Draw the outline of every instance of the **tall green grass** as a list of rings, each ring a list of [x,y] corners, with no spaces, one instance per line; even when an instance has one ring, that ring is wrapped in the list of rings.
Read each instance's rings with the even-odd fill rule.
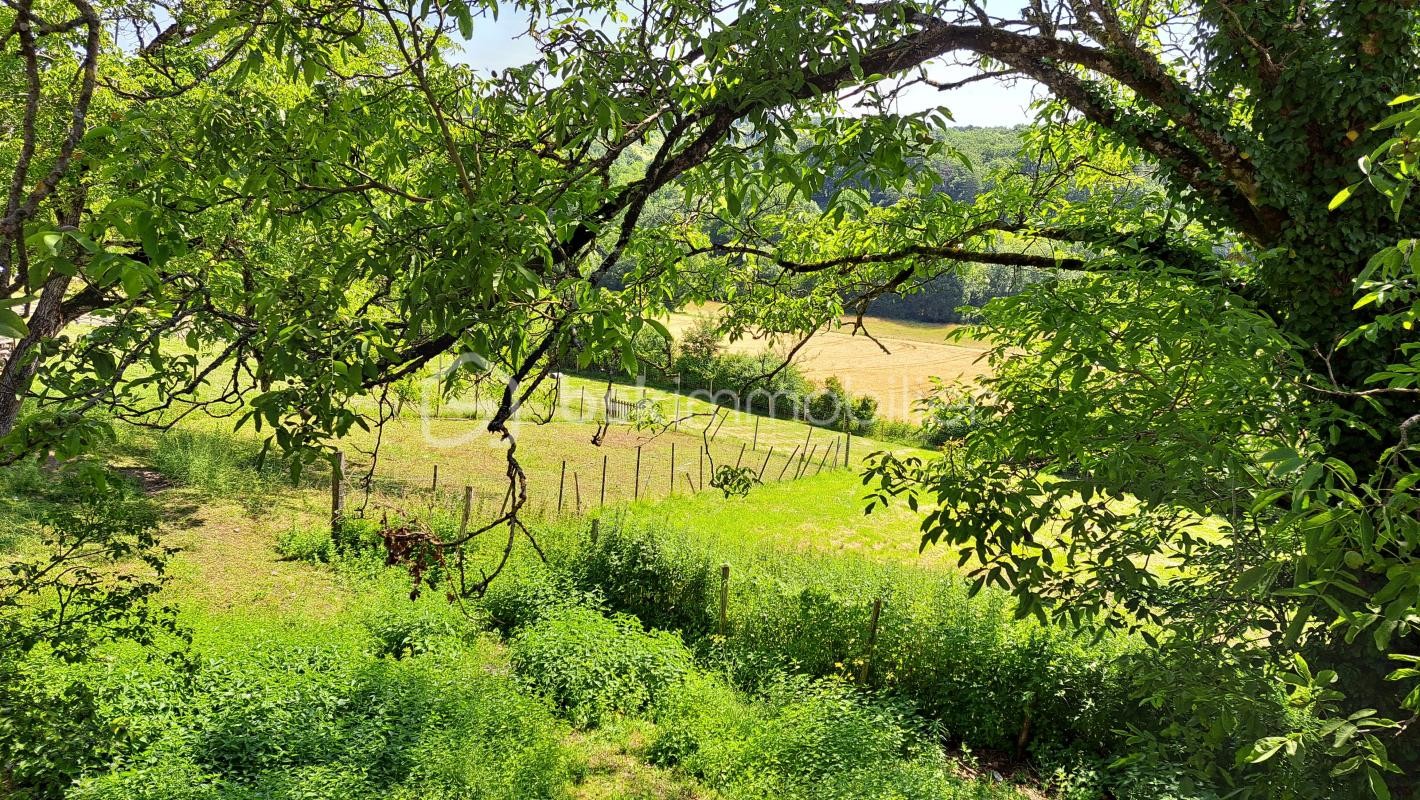
[[[360,626],[303,626],[222,616],[186,619],[196,630],[196,644],[191,660],[155,660],[135,649],[113,653],[105,659],[70,668],[37,659],[24,678],[37,696],[54,687],[82,686],[88,699],[85,715],[94,723],[74,730],[68,748],[97,757],[77,770],[62,796],[85,800],[143,798],[328,800],[561,797],[571,769],[550,705],[522,691],[507,671],[502,649],[489,637],[446,636],[413,657],[382,656],[381,638]]]
[[[1091,644],[1059,630],[1016,618],[1005,594],[989,591],[972,598],[964,580],[947,573],[841,555],[787,554],[744,543],[713,545],[666,530],[609,519],[600,524],[597,538],[580,526],[547,529],[541,534],[550,559],[545,568],[518,569],[483,604],[494,619],[531,616],[526,607],[579,592],[608,610],[632,614],[654,626],[679,630],[705,662],[725,671],[738,685],[755,692],[782,673],[853,680],[865,675],[868,689],[906,699],[947,738],[977,748],[1011,752],[1022,746],[1032,752],[1072,751],[1104,757],[1119,744],[1114,731],[1129,705],[1127,682],[1116,665],[1135,644],[1122,638]],[[721,563],[731,566],[726,636],[716,635]],[[873,600],[884,601],[871,663],[866,666]]]
[[[235,435],[218,421],[204,424],[194,424],[159,432],[125,426],[117,427],[115,449],[118,454],[136,458],[156,469],[166,480],[211,494],[237,499],[253,499],[272,486],[291,485],[290,471],[277,452],[263,457],[261,443],[254,438]]]
[[[702,675],[683,683],[664,701],[658,715],[659,733],[651,752],[659,763],[672,765],[738,800],[858,800],[862,798],[892,798],[896,800],[956,800],[1018,797],[1009,785],[960,778],[943,752],[904,705],[867,698],[840,681],[779,676],[753,699],[711,676]]]
[[[288,557],[331,562],[357,601],[335,623],[299,624],[235,615],[187,614],[195,645],[182,657],[118,647],[85,664],[63,666],[35,653],[0,699],[7,742],[56,748],[59,756],[18,785],[33,797],[114,798],[529,798],[566,796],[580,774],[568,730],[636,719],[650,725],[647,755],[663,768],[730,798],[990,798],[1011,796],[1010,788],[957,777],[946,753],[957,746],[1012,751],[1019,742],[1038,756],[1104,758],[1115,745],[1110,730],[1126,705],[1126,685],[1112,665],[1130,643],[1082,644],[1062,633],[1013,619],[1003,596],[974,597],[951,575],[844,554],[785,553],[733,536],[710,542],[658,525],[645,526],[607,517],[594,535],[581,523],[538,525],[546,564],[523,549],[485,597],[462,606],[443,601],[445,583],[411,603],[409,576],[383,565],[374,524],[352,518],[334,542],[322,531],[290,530],[278,545]],[[196,429],[125,441],[168,478],[225,498],[254,502],[286,475],[274,462],[256,470],[256,443]],[[874,599],[885,601],[874,656],[863,685],[855,683],[866,659],[869,610]],[[720,564],[731,565],[727,630],[717,631]],[[459,523],[448,509],[430,509],[427,521],[446,539]],[[495,557],[502,544],[485,537],[468,557],[473,569]],[[423,577],[446,583],[451,576],[436,569]],[[11,714],[17,706],[45,709],[43,714]]]
[[[640,714],[655,720],[647,755],[656,762],[735,800],[888,800],[1014,797],[1014,790],[956,776],[941,746],[906,704],[873,698],[837,680],[778,675],[753,694],[738,690],[718,671],[692,666],[692,654],[678,638],[663,631],[644,631],[635,619],[617,614],[609,618],[585,606],[561,606],[515,631],[510,642],[514,671],[530,689],[554,701],[565,716],[581,728],[599,725]]]

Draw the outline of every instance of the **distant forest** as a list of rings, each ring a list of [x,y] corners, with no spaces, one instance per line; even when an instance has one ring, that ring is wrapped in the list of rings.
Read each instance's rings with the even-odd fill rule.
[[[869,307],[870,313],[889,318],[936,323],[972,322],[972,309],[979,308],[994,298],[1016,294],[1031,284],[1045,279],[1049,274],[1037,268],[964,263],[951,273],[917,285],[911,292],[886,294],[874,300]],[[935,188],[958,201],[971,203],[988,187],[989,176],[1004,168],[1029,168],[1020,162],[1024,127],[963,127],[944,129],[942,137],[972,164],[968,170],[958,159],[943,157],[931,166],[939,177]],[[628,149],[623,169],[630,173],[640,170],[655,155],[652,148],[642,146]],[[664,195],[653,200],[648,207],[647,218],[668,217],[674,213],[680,198]],[[622,275],[635,264],[633,259],[623,259],[617,270],[607,278],[606,285],[620,289]],[[801,201],[825,207],[835,186],[829,183],[819,193]],[[899,199],[894,192],[874,192],[872,200],[887,206]],[[715,231],[706,231],[711,238],[716,238]]]
[[[1036,268],[973,264],[925,283],[920,289],[909,294],[890,293],[877,299],[868,307],[872,314],[897,319],[938,323],[972,322],[971,309],[980,307],[992,299],[1017,293],[1029,285],[1047,277],[1047,273]],[[933,166],[940,177],[938,188],[960,202],[972,202],[983,190],[983,177],[1002,167],[1008,167],[1019,160],[1022,146],[1020,137],[1025,128],[981,127],[963,127],[946,129],[945,138],[954,147],[966,155],[974,169],[968,170],[956,161],[945,159]]]

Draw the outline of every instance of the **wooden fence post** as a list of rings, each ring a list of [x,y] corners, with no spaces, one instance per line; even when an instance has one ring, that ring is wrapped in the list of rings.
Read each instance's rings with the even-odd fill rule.
[[[815,455],[819,445],[815,443],[812,449],[801,456],[800,464],[796,471],[795,479],[802,477],[806,471],[808,465],[812,463],[813,456]]]
[[[736,469],[740,467],[742,459],[746,449],[746,446],[743,442],[737,458],[735,465]]]
[[[437,495],[439,474],[439,468],[438,464],[433,464],[433,475],[431,485],[431,495]]]
[[[332,466],[331,491],[331,529],[332,541],[338,543],[344,515],[344,488],[345,454],[341,451],[337,451],[333,457]]]
[[[727,614],[730,565],[724,562],[721,566],[721,580],[719,602],[718,629],[718,634],[722,637],[726,636],[727,628]]]
[[[561,468],[559,482],[559,489],[557,505],[557,514],[561,517],[563,510],[566,472],[567,463],[565,458],[561,463]]]
[[[641,471],[641,466],[642,446],[636,447],[636,456],[633,491],[633,500],[639,500],[639,479]]]
[[[694,495],[696,492],[696,488],[693,480],[688,470],[684,474],[687,480],[687,483],[690,489],[691,494]]]
[[[580,499],[580,494],[579,473],[574,471],[574,493],[576,514],[580,516],[582,507]]]
[[[675,449],[675,443],[671,441],[670,451],[669,486],[669,492],[672,496],[674,493]]]
[[[844,438],[844,464],[845,468],[851,467],[851,431],[846,431]]]
[[[728,419],[729,411],[727,410],[724,416],[720,418],[719,422],[716,426],[714,432],[710,434],[710,441],[713,442],[716,438],[725,421]]]
[[[755,480],[761,480],[762,483],[764,479],[764,467],[770,466],[770,459],[774,454],[774,445],[770,445],[770,452],[764,453],[764,463],[761,463],[760,468],[760,475],[755,476]]]
[[[775,481],[782,480],[784,475],[787,470],[788,466],[792,463],[795,456],[798,452],[799,448],[797,445],[789,456],[776,479]]]
[[[874,599],[870,622],[870,628],[865,657],[859,672],[858,679],[858,684],[866,684],[869,677],[876,644],[881,610],[883,602],[881,598]]]
[[[751,449],[757,452],[757,440],[759,431],[760,419],[759,415],[755,415],[754,431],[753,432],[752,445]]]
[[[604,453],[601,477],[600,501],[599,505],[604,506],[605,504],[606,481],[607,471],[607,462],[608,456]]]
[[[704,490],[704,463],[707,447],[708,446],[702,446],[698,453],[699,457],[698,475],[699,479],[699,486],[700,490]]]
[[[585,386],[580,388],[579,413],[579,421],[584,420],[585,404]]]

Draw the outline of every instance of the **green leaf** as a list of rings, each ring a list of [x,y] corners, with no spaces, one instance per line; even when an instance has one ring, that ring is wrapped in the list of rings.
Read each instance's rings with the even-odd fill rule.
[[[121,269],[120,279],[125,293],[129,298],[135,298],[142,294],[146,285],[141,271],[134,268]]]
[[[107,380],[112,378],[116,372],[116,363],[114,357],[109,353],[105,351],[95,351],[92,355],[92,359],[96,372],[100,378]]]
[[[1244,763],[1255,764],[1264,762],[1271,758],[1287,744],[1289,740],[1284,736],[1262,738],[1256,741],[1243,759]]]
[[[1372,793],[1377,800],[1391,800],[1391,794],[1380,771],[1373,766],[1367,765],[1367,782]]]
[[[1328,205],[1328,211],[1333,211],[1348,201],[1355,191],[1360,187],[1362,182],[1357,182],[1340,190],[1331,200]]]
[[[1276,571],[1278,565],[1274,562],[1267,562],[1248,569],[1233,584],[1231,591],[1236,594],[1244,594],[1255,588]]]
[[[9,308],[0,307],[0,334],[8,337],[17,339],[26,336],[29,332],[25,320],[18,314]]]
[[[455,18],[457,22],[461,36],[465,39],[471,38],[474,29],[474,25],[472,15],[467,3],[457,0],[450,4],[449,11]]]

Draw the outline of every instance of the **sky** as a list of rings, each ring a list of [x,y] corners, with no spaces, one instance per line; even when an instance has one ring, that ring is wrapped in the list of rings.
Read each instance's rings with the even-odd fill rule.
[[[909,113],[945,105],[951,113],[957,126],[1009,126],[1027,123],[1030,118],[1028,107],[1034,96],[1040,93],[1039,85],[1024,80],[1012,85],[995,80],[986,80],[944,93],[923,85],[909,88],[904,95],[901,110]],[[482,71],[499,70],[528,63],[536,56],[535,47],[526,33],[527,19],[506,6],[497,21],[485,16],[476,18],[472,37],[462,44],[463,56],[460,60]],[[947,82],[968,76],[971,72],[963,68],[941,67],[933,79]]]

